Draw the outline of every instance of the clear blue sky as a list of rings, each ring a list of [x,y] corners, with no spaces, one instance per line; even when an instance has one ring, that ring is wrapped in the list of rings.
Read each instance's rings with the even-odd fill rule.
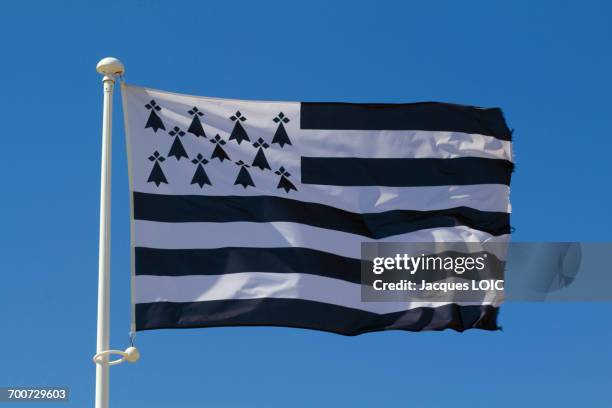
[[[130,2],[6,2],[0,14],[0,108],[2,124],[0,262],[0,385],[58,385],[72,388],[72,408],[93,405],[97,266],[102,86],[94,66],[100,58],[111,55],[124,60],[128,82],[179,92],[234,98],[287,100],[381,102],[442,101],[502,107],[515,134],[516,171],[512,188],[514,239],[522,241],[612,241],[611,184],[612,117],[612,9],[608,1],[407,2],[313,1],[276,2],[220,1],[164,2],[143,0]],[[543,407],[610,406],[612,378],[612,303],[519,304],[504,304],[500,318],[504,332],[378,333],[352,338],[304,330],[276,328],[229,328],[142,332],[136,339],[143,356],[138,364],[112,367],[111,402],[113,407],[290,406]],[[129,227],[127,174],[120,102],[117,94],[114,132],[112,254],[112,347],[125,348],[129,326]]]

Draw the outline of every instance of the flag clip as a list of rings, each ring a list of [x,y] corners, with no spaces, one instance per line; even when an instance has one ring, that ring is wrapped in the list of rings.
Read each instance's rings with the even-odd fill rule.
[[[93,360],[94,364],[107,365],[111,366],[119,364],[125,361],[132,363],[138,361],[140,357],[140,353],[136,347],[130,346],[125,351],[117,350],[108,350],[100,352],[94,355]],[[111,355],[117,355],[122,356],[115,360],[105,360],[104,357]]]

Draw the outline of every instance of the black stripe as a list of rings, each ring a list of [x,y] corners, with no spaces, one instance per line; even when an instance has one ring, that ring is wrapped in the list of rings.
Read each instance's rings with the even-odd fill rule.
[[[217,275],[246,272],[298,273],[327,277],[359,284],[363,282],[370,284],[374,277],[371,262],[345,257],[321,251],[304,248],[255,248],[231,247],[208,249],[164,249],[135,247],[135,275],[171,276],[204,275]],[[439,270],[423,270],[410,276],[412,280],[418,282],[423,279],[432,282],[452,277],[466,279],[503,279],[504,263],[489,253],[487,257],[487,271],[465,271],[460,277],[451,271]],[[385,280],[389,282],[406,279],[405,271],[392,270],[385,272]],[[437,255],[442,258],[464,256],[456,252],[442,252]],[[482,253],[472,253],[472,257],[482,256]],[[362,280],[361,267],[365,278]]]
[[[341,158],[301,157],[301,183],[306,184],[311,184],[345,186],[379,186],[402,187],[450,185],[501,184],[509,185],[513,166],[512,162],[506,160],[470,157],[447,159],[432,159],[428,158],[414,159],[391,158],[387,159],[369,158]]]
[[[301,129],[354,130],[414,130],[437,131],[451,131],[487,135],[503,140],[511,140],[511,132],[507,126],[502,111],[498,108],[485,109],[477,107],[434,102],[399,104],[368,104],[346,103],[317,103],[301,102],[300,125]]]
[[[339,209],[331,206],[272,196],[212,196],[190,195],[163,195],[133,192],[134,219],[164,222],[234,222],[238,221],[255,222],[292,222],[341,231],[375,239],[411,232],[423,229],[465,226],[495,235],[509,234],[509,213],[481,211],[466,207],[427,211],[405,210],[395,210],[378,213],[359,214]]]
[[[383,330],[395,330],[418,331],[452,329],[460,332],[472,328],[491,330],[499,329],[497,322],[498,308],[490,306],[459,306],[455,304],[446,305],[435,308],[417,308],[411,310],[381,315],[369,312],[323,303],[297,299],[285,299],[263,298],[262,299],[228,300],[183,303],[163,302],[136,304],[136,327],[138,331],[155,329],[236,326],[278,326],[311,329],[331,332],[346,335],[354,335]]]
[[[303,248],[253,248],[233,247],[209,249],[163,249],[135,247],[135,275],[175,276],[196,275],[216,275],[245,272],[307,273],[344,280],[355,283],[360,283],[360,260],[341,256],[321,251]]]

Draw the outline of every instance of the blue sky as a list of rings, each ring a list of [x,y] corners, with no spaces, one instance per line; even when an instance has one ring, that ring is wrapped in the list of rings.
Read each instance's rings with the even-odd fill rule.
[[[127,82],[185,93],[248,99],[378,102],[445,101],[503,108],[509,125],[514,128],[517,167],[512,186],[514,239],[518,241],[612,241],[611,183],[612,126],[610,100],[612,93],[612,6],[606,1],[407,2],[309,1],[291,2],[203,1],[141,2],[8,2],[0,15],[0,106],[2,125],[0,271],[0,385],[54,385],[71,387],[73,408],[93,405],[96,299],[102,85],[94,67],[100,58],[111,55],[121,58],[127,67]],[[416,406],[420,407],[609,406],[612,380],[612,303],[508,303],[502,307],[500,332],[378,333],[351,338],[313,331],[277,328],[234,328],[144,332],[136,338],[143,357],[137,364],[112,367],[111,402],[113,407],[286,406]],[[129,239],[128,186],[120,101],[117,94],[114,132],[112,254],[112,347],[125,348],[129,326]]]

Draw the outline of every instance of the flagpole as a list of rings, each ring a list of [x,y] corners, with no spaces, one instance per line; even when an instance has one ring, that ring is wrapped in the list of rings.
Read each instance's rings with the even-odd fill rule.
[[[110,326],[110,233],[111,211],[111,189],[112,125],[113,93],[116,76],[124,73],[124,65],[116,58],[104,58],[97,63],[96,71],[104,76],[102,80],[104,93],[102,133],[101,181],[100,200],[99,253],[98,290],[97,329],[97,337],[96,354],[102,353],[109,350]],[[101,356],[100,363],[96,365],[96,375],[95,408],[109,408],[109,373],[108,354]]]

